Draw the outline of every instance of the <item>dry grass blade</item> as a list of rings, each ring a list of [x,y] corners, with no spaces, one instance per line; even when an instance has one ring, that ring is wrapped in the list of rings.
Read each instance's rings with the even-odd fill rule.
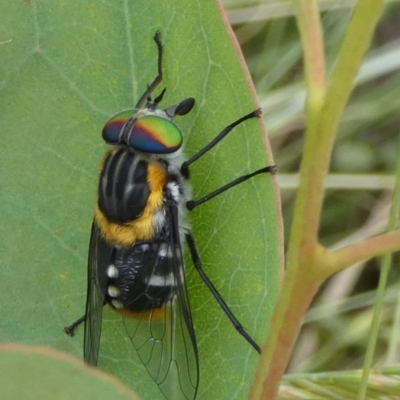
[[[295,374],[286,376],[281,384],[277,400],[294,400],[298,399],[317,400],[348,400],[356,398],[362,375],[362,370],[355,370],[351,371],[318,373],[310,374]],[[368,382],[368,400],[398,400],[400,391],[400,366],[371,371]]]

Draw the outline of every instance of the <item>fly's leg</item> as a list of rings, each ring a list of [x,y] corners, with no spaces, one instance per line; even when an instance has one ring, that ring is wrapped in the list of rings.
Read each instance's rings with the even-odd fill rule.
[[[217,144],[225,137],[238,125],[249,119],[257,117],[261,117],[261,109],[257,109],[232,123],[225,128],[209,143],[188,160],[181,165],[181,172],[184,177],[188,179],[190,176],[189,166],[196,161],[215,146]],[[276,165],[272,165],[260,169],[248,174],[239,177],[218,189],[197,200],[191,200],[186,203],[187,210],[192,210],[196,207],[237,185],[261,173],[267,173],[276,174]]]
[[[259,354],[261,354],[261,350],[259,346],[251,337],[246,331],[242,325],[235,316],[226,303],[221,295],[215,287],[202,268],[202,264],[193,236],[189,233],[185,235],[193,263],[200,276],[204,282],[215,298],[218,303],[225,313],[235,328],[251,345]]]
[[[226,127],[209,143],[188,160],[182,163],[181,168],[181,172],[184,177],[189,178],[190,174],[189,170],[189,166],[209,151],[231,132],[235,127],[247,120],[254,118],[260,118],[262,114],[261,109],[258,109],[240,118]],[[276,173],[276,166],[269,166],[267,171],[262,171],[257,173],[267,172]]]
[[[193,263],[200,276],[238,332],[247,340],[258,353],[261,353],[261,349],[246,331],[230,309],[216,288],[207,276],[202,267],[202,263],[193,237],[189,232],[186,236],[186,241],[188,245]],[[249,119],[261,116],[261,109],[257,109],[232,123],[225,128],[209,143],[188,160],[181,165],[181,173],[187,180],[190,175],[189,166],[209,151],[231,132],[236,126]],[[264,173],[276,174],[276,166],[272,165],[260,169],[248,174],[239,177],[218,189],[197,200],[191,200],[186,203],[187,210],[192,210],[199,205],[204,203],[235,186],[248,180],[257,175]]]
[[[204,203],[220,194],[237,185],[259,174],[264,173],[269,173],[276,174],[276,166],[268,166],[257,170],[252,173],[241,176],[232,181],[218,189],[212,192],[197,200],[191,200],[186,203],[187,210],[192,210],[199,205]]]
[[[77,320],[72,324],[71,325],[64,328],[64,332],[72,337],[73,335],[74,337],[75,330],[78,326],[82,324],[86,319],[86,314]]]

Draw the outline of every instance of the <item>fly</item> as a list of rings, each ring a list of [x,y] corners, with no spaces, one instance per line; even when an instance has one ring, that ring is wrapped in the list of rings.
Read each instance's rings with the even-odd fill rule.
[[[199,382],[199,356],[186,283],[182,245],[186,242],[194,265],[204,282],[239,333],[260,353],[260,348],[241,325],[202,268],[202,263],[186,217],[186,211],[191,210],[227,190],[259,174],[266,173],[275,173],[275,166],[265,167],[237,179],[197,200],[190,199],[189,176],[189,167],[218,143],[236,126],[247,120],[261,116],[261,110],[255,110],[227,126],[207,145],[188,160],[184,161],[182,150],[183,134],[173,121],[175,116],[183,116],[191,111],[196,101],[191,97],[163,110],[159,107],[165,92],[166,88],[152,101],[151,94],[162,80],[162,58],[163,48],[158,31],[154,37],[158,52],[158,75],[140,98],[134,109],[123,111],[113,116],[105,125],[102,133],[103,139],[113,147],[106,153],[101,168],[98,187],[98,198],[91,233],[88,262],[88,283],[85,315],[64,330],[72,336],[76,327],[85,321],[84,340],[84,361],[91,365],[97,366],[102,325],[103,305],[108,304],[122,316],[126,331],[142,362],[164,395],[169,400],[195,400]]]

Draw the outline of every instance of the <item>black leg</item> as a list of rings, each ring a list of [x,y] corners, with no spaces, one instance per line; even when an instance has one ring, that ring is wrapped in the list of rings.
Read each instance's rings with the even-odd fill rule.
[[[158,74],[151,84],[150,85],[149,84],[147,89],[140,98],[135,107],[136,108],[142,108],[145,103],[152,92],[159,84],[162,80],[163,76],[162,69],[162,57],[163,49],[162,44],[160,38],[161,33],[158,30],[153,38],[157,46],[158,52]]]
[[[69,326],[64,328],[64,332],[69,335],[72,336],[74,336],[75,330],[78,326],[86,320],[86,315],[84,315],[72,324]]]
[[[251,178],[256,175],[263,173],[269,173],[276,174],[276,166],[267,166],[252,173],[241,176],[237,178],[229,183],[214,191],[208,194],[197,200],[191,200],[186,203],[187,210],[192,210],[199,205],[204,203],[220,194],[237,185]]]
[[[183,163],[181,167],[181,173],[188,178],[189,174],[188,167],[206,153],[210,150],[232,131],[234,127],[249,119],[257,117],[261,117],[262,114],[261,109],[258,109],[242,117],[236,121],[232,123],[225,128],[209,143],[188,160]]]
[[[242,117],[225,128],[207,145],[188,160],[182,163],[181,170],[182,175],[188,180],[190,176],[189,166],[211,149],[217,144],[238,125],[249,119],[261,116],[261,109],[258,109]],[[213,198],[233,187],[261,173],[267,173],[276,174],[276,165],[272,165],[260,169],[248,174],[239,177],[218,189],[208,194],[197,200],[191,200],[186,203],[187,210],[192,210],[199,205],[204,203]]]
[[[260,355],[261,353],[261,349],[257,344],[245,330],[244,328],[234,315],[218,291],[210,280],[205,273],[202,267],[202,263],[194,240],[193,236],[189,233],[185,235],[186,239],[190,252],[193,263],[200,276],[219,304],[236,329],[252,346]]]

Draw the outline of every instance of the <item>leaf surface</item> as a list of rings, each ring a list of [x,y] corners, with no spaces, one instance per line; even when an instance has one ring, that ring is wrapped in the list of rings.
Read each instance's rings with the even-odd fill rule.
[[[186,155],[193,155],[228,124],[257,108],[231,40],[212,0],[184,1],[151,1],[37,0],[0,3],[0,42],[11,41],[0,45],[0,120],[2,144],[0,163],[0,208],[2,216],[0,250],[1,267],[0,294],[0,340],[51,346],[82,358],[83,328],[72,339],[64,336],[63,327],[83,315],[86,295],[86,258],[100,162],[107,147],[101,140],[101,129],[110,116],[124,109],[132,108],[157,72],[157,51],[152,38],[157,29],[161,31],[164,48],[164,79],[159,89],[168,88],[162,104],[167,107],[189,97],[197,99],[191,114],[175,119],[184,134]],[[207,273],[242,324],[261,346],[265,337],[272,308],[278,291],[281,233],[276,190],[270,175],[260,175],[195,209],[190,216],[193,232]],[[246,396],[258,355],[235,330],[188,261],[188,284],[200,355],[200,386],[198,399],[240,399]],[[235,178],[268,164],[260,121],[254,119],[243,124],[191,167],[194,198],[199,198]],[[105,308],[99,367],[112,373],[134,388],[146,399],[158,399],[162,396],[142,365],[127,338],[119,316]]]

